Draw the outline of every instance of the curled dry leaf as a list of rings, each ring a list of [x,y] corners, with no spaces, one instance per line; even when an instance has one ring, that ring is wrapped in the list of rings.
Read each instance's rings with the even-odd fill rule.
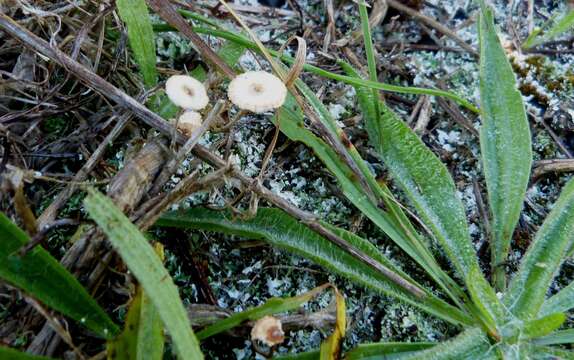
[[[285,101],[287,93],[287,88],[279,78],[270,73],[262,71],[246,72],[234,78],[231,82],[228,88],[228,96],[232,103],[244,110],[248,110],[255,113],[261,113],[279,108]]]
[[[272,316],[266,316],[256,321],[256,322],[251,332],[251,337],[253,341],[258,340],[265,344],[269,346],[273,346],[282,343],[284,340],[284,333],[282,329],[282,324],[280,320]]]

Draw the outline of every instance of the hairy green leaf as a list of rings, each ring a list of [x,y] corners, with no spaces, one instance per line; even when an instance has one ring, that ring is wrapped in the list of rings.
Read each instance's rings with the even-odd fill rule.
[[[492,256],[493,282],[499,290],[504,289],[506,281],[504,267],[514,229],[518,221],[530,174],[532,159],[530,131],[521,95],[516,87],[516,79],[510,64],[496,34],[492,11],[481,2],[482,10],[479,23],[480,47],[480,92],[482,125],[480,131],[481,152],[492,218],[491,250]]]
[[[404,250],[432,276],[443,288],[456,290],[457,285],[441,270],[431,254],[427,245],[423,242],[386,187],[379,185],[359,154],[354,152],[350,153],[368,181],[374,189],[380,191],[379,195],[388,208],[389,212],[384,211],[367,196],[363,187],[350,170],[330,146],[316,136],[304,126],[304,118],[302,112],[297,106],[292,97],[288,96],[287,101],[273,120],[285,135],[294,141],[299,141],[310,147],[318,157],[337,179],[345,196],[399,246]],[[323,123],[335,134],[338,130],[335,122],[330,116],[327,109],[323,105],[304,84],[298,84],[299,89],[316,111]],[[450,284],[450,288],[444,284]]]
[[[89,194],[84,201],[84,206],[88,212],[107,236],[130,270],[135,276],[154,305],[171,337],[180,359],[203,359],[198,342],[191,328],[187,312],[182,303],[176,286],[151,245],[134,224],[104,195],[93,189],[88,189]]]
[[[404,343],[397,342],[393,343],[372,343],[359,345],[350,351],[346,353],[344,359],[347,360],[377,360],[381,359],[390,360],[401,359],[412,354],[419,351],[431,348],[438,344],[429,342],[409,343]]]
[[[534,339],[532,343],[539,345],[544,345],[567,344],[574,344],[574,329],[568,329],[566,330],[560,330],[545,336]]]
[[[566,287],[562,289],[556,294],[545,300],[540,310],[539,316],[543,316],[556,312],[566,312],[574,308],[574,281]]]
[[[382,139],[371,139],[375,148],[382,157],[394,180],[400,186],[417,210],[419,215],[431,231],[455,266],[461,276],[467,277],[471,269],[478,269],[478,262],[470,240],[464,208],[460,200],[456,195],[456,189],[453,181],[447,169],[433,153],[422,142],[414,132],[387,107],[381,103],[381,120],[378,125],[372,124],[366,128],[378,126]]]
[[[492,349],[488,340],[483,331],[477,328],[472,328],[465,331],[456,337],[448,341],[436,345],[429,349],[416,352],[399,359],[436,360],[442,360],[471,359],[475,360],[494,359],[499,359],[496,355],[496,350]]]
[[[21,289],[47,306],[60,312],[79,322],[98,335],[105,338],[110,338],[118,332],[118,328],[105,312],[74,277],[45,250],[38,245],[23,257],[18,254],[18,250],[29,242],[28,236],[18,227],[9,220],[4,214],[0,212],[0,277],[8,282]]]
[[[452,323],[468,324],[472,322],[466,315],[456,308],[445,303],[429,293],[424,300],[420,301],[404,290],[388,280],[380,273],[354,257],[334,244],[325,239],[281,210],[265,208],[259,209],[256,217],[248,220],[235,219],[228,213],[213,211],[201,208],[196,208],[181,212],[174,212],[166,214],[158,220],[157,225],[199,229],[215,231],[242,236],[255,239],[263,239],[275,246],[304,257],[338,274],[379,292],[389,295],[411,304]],[[380,253],[376,247],[369,242],[351,233],[331,226],[327,224],[323,224],[356,248],[368,254],[374,259],[401,276],[405,280],[422,288],[411,279]]]
[[[128,33],[129,43],[144,79],[144,82],[147,87],[152,87],[156,85],[157,81],[155,40],[153,29],[145,0],[117,0],[116,4],[120,18],[126,23]]]
[[[325,289],[327,285],[323,285],[298,296],[286,298],[272,298],[267,301],[263,305],[237,313],[225,319],[221,320],[197,333],[198,340],[203,340],[209,337],[225,331],[237,326],[246,321],[251,320],[257,320],[265,316],[293,310],[299,308],[302,304],[306,303]]]
[[[542,27],[548,27],[548,30],[543,30],[533,31],[533,33],[529,35],[523,46],[524,48],[528,48],[539,45],[552,39],[571,29],[574,25],[574,9],[565,14],[555,21],[553,19],[548,22],[554,22],[554,25],[547,23]]]
[[[552,280],[566,256],[573,243],[574,237],[574,180],[570,180],[565,186],[559,198],[548,216],[538,231],[534,240],[522,260],[518,271],[514,276],[505,297],[505,302],[512,313],[522,319],[533,319],[537,317]],[[546,307],[545,313],[561,311],[563,307],[569,307],[565,304],[572,304],[572,300],[562,296],[552,301],[557,308]],[[570,292],[566,290],[565,295]]]

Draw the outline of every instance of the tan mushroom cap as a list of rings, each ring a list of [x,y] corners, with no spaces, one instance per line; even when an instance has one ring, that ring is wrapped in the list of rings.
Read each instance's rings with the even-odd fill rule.
[[[275,109],[283,105],[287,94],[287,89],[283,82],[277,77],[270,73],[262,71],[252,71],[243,73],[232,80],[228,88],[228,96],[232,103],[244,110],[248,110],[255,113],[261,113]]]
[[[251,336],[252,340],[258,340],[269,346],[273,346],[282,343],[284,340],[284,333],[282,329],[282,324],[280,320],[272,316],[265,316],[257,321],[251,331]]]
[[[208,104],[209,100],[205,87],[201,82],[187,75],[174,75],[169,78],[166,83],[166,94],[173,103],[182,108],[194,110],[201,110]]]
[[[202,116],[198,112],[192,111],[185,111],[178,119],[177,128],[183,133],[188,136],[191,136],[192,133],[202,125]]]

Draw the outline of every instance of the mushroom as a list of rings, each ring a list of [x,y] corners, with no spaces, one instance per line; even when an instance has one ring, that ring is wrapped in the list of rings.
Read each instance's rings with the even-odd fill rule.
[[[265,316],[258,320],[257,320],[251,331],[251,336],[252,340],[258,340],[271,347],[281,343],[284,341],[284,333],[282,329],[282,324],[280,320],[272,316]]]
[[[181,114],[179,118],[178,117],[177,127],[181,132],[187,136],[191,136],[192,133],[202,125],[202,119],[201,114],[195,111],[188,110]]]
[[[251,111],[255,113],[261,113],[275,109],[283,105],[287,94],[287,89],[283,82],[277,77],[270,73],[262,71],[246,72],[234,78],[229,85],[228,90],[228,96],[232,103],[236,105],[241,109]]]
[[[209,100],[204,85],[199,81],[187,75],[174,75],[169,78],[166,83],[166,94],[171,101],[178,106],[185,109],[197,110],[201,110],[208,104]]]

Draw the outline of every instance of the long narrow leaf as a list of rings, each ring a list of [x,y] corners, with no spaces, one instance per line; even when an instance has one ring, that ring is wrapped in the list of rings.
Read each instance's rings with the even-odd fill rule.
[[[128,33],[129,43],[144,79],[144,82],[147,87],[153,87],[157,82],[156,59],[156,54],[154,33],[147,7],[145,0],[117,0],[116,4],[120,18],[126,23]]]
[[[401,210],[394,203],[394,199],[388,190],[377,183],[372,173],[366,167],[364,160],[355,152],[350,153],[366,178],[375,190],[379,189],[380,195],[389,208],[389,213],[384,211],[367,197],[363,188],[351,171],[328,145],[304,127],[304,120],[302,112],[298,108],[292,98],[288,97],[279,114],[274,117],[274,121],[285,135],[294,141],[299,141],[310,147],[318,157],[337,179],[345,196],[399,246],[405,251],[444,288],[456,289],[456,284],[443,272],[432,256],[427,246],[419,237],[417,233]],[[305,85],[298,83],[298,88],[316,110],[320,118],[331,131],[336,132],[338,127],[335,122],[328,114],[327,110]],[[445,284],[454,284],[449,286]]]
[[[574,9],[561,16],[557,21],[546,30],[542,32],[541,30],[533,32],[527,39],[524,44],[524,48],[528,48],[539,45],[550,40],[571,29],[574,25]]]
[[[110,338],[118,332],[117,326],[77,280],[45,250],[38,246],[23,257],[18,254],[18,250],[29,241],[28,236],[2,213],[0,213],[0,277],[10,283],[26,292],[31,296],[39,300],[47,306],[60,312],[79,322],[98,335],[105,338]]]
[[[4,346],[0,346],[0,359],[19,360],[55,360],[52,358],[41,356],[33,355],[18,351]]]
[[[513,278],[505,298],[506,304],[515,315],[523,319],[532,319],[536,317],[544,301],[551,282],[567,254],[574,240],[574,180],[570,180],[566,185],[550,213],[538,231],[533,242],[522,260],[519,270]],[[557,308],[546,307],[545,313],[551,313],[563,310],[572,304],[572,300],[561,295],[552,301]],[[569,295],[571,291],[568,287],[563,294]]]
[[[381,359],[390,360],[401,359],[414,353],[423,350],[431,348],[438,344],[427,342],[423,342],[419,343],[378,343],[362,344],[350,351],[346,353],[344,359],[347,360],[377,360]]]
[[[230,214],[201,208],[196,208],[181,212],[168,213],[158,220],[157,225],[209,230],[242,236],[255,239],[263,239],[275,246],[311,260],[333,272],[352,280],[362,285],[409,303],[454,324],[469,324],[473,321],[458,309],[443,302],[429,293],[423,301],[413,298],[411,294],[390,282],[378,272],[328,241],[280,210],[267,208],[259,209],[256,217],[248,220],[234,219]],[[369,242],[346,231],[323,224],[335,232],[354,247],[371,255],[374,259],[395,272],[409,282],[421,287],[400,270],[387,259]]]
[[[516,78],[497,36],[492,11],[481,2],[482,12],[479,23],[480,47],[480,93],[482,116],[482,125],[480,131],[481,152],[492,218],[491,250],[492,258],[493,282],[499,290],[504,289],[506,281],[504,267],[514,230],[519,218],[530,174],[532,158],[530,131],[521,95],[516,87]]]
[[[574,344],[574,329],[568,329],[566,330],[560,330],[546,336],[537,338],[533,340],[533,344],[534,343],[538,345],[544,345],[567,344]]]
[[[84,206],[90,215],[102,229],[107,236],[130,270],[138,280],[146,293],[150,297],[173,341],[178,354],[181,359],[203,359],[198,342],[191,328],[187,313],[180,299],[178,290],[168,272],[163,266],[161,261],[148,241],[138,229],[107,197],[93,189],[88,189],[89,194],[84,201]]]
[[[574,282],[569,284],[569,285],[562,289],[556,294],[547,299],[543,304],[538,315],[542,316],[550,314],[554,312],[566,312],[574,308]]]
[[[442,343],[428,349],[413,353],[412,354],[401,358],[402,359],[432,360],[471,359],[476,360],[493,359],[497,359],[496,350],[490,346],[490,344],[483,331],[477,328],[473,328],[465,331],[453,339]]]
[[[138,288],[137,294],[132,300],[125,320],[124,329],[120,335],[115,339],[108,342],[107,346],[108,360],[161,360],[163,356],[164,339],[163,334],[163,326],[155,308],[148,297],[143,293],[142,288]]]

